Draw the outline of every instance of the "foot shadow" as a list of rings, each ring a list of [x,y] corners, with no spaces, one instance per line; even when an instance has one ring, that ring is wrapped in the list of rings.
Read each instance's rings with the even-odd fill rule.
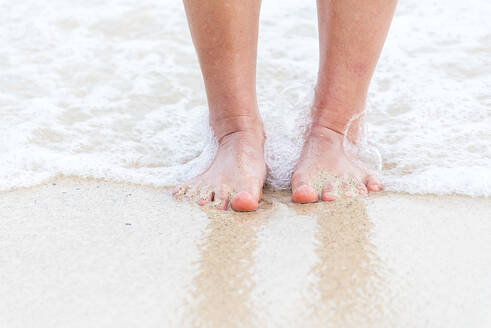
[[[190,294],[190,310],[188,318],[190,325],[194,327],[234,327],[240,322],[240,326],[254,326],[257,319],[251,299],[251,293],[255,285],[252,275],[254,267],[254,254],[256,247],[256,239],[258,228],[263,224],[267,210],[260,208],[257,212],[243,213],[238,213],[230,211],[221,211],[210,209],[203,209],[207,214],[209,222],[206,228],[206,235],[202,243],[198,246],[200,255],[197,264],[197,272],[192,281],[192,290]]]
[[[318,261],[311,269],[314,279],[311,287],[314,298],[310,315],[314,326],[364,327],[369,326],[385,326],[382,303],[385,286],[383,276],[383,266],[376,253],[376,249],[370,237],[373,228],[366,211],[366,206],[363,199],[342,200],[329,203],[320,203],[292,206],[298,214],[317,217],[317,230],[315,237]]]

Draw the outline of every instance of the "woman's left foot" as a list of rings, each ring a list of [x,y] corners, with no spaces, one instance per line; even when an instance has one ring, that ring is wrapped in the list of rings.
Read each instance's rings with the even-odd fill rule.
[[[379,191],[382,189],[380,181],[369,174],[366,169],[361,167],[347,157],[343,145],[343,135],[328,128],[320,126],[313,126],[308,137],[307,137],[299,160],[294,170],[291,182],[292,196],[292,201],[298,203],[311,203],[319,200],[328,201],[333,201],[341,197],[353,197],[359,195],[365,195],[369,191]]]

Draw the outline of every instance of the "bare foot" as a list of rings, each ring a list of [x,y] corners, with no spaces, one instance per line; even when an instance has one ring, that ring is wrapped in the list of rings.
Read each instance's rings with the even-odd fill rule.
[[[367,171],[359,166],[352,160],[348,159],[343,147],[343,135],[322,126],[313,126],[306,140],[299,160],[294,170],[291,182],[292,192],[292,201],[299,203],[309,203],[318,201],[319,199],[325,201],[333,201],[340,197],[352,197],[359,195],[367,194],[367,191],[377,191],[381,190],[381,183],[375,178],[369,175]]]
[[[239,211],[249,211],[256,210],[262,197],[262,190],[267,171],[264,159],[264,135],[262,131],[258,133],[249,131],[238,131],[228,134],[220,139],[216,156],[208,169],[188,183],[177,187],[174,192],[175,197],[183,196],[196,201],[201,206],[208,204],[218,209],[227,210],[230,201],[232,209]]]

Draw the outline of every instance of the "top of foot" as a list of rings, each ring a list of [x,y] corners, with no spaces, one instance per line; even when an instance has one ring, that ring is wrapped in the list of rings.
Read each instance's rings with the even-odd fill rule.
[[[178,197],[184,197],[195,201],[202,206],[206,205],[225,210],[230,207],[237,211],[252,211],[257,209],[262,196],[262,190],[266,175],[266,167],[264,159],[264,135],[260,133],[255,133],[248,131],[238,131],[227,135],[221,138],[217,152],[211,164],[207,170],[187,183],[176,188],[174,195]]]
[[[343,135],[339,133],[323,127],[316,127],[311,129],[310,133],[307,137],[299,160],[294,170],[291,183],[292,193],[292,201],[299,203],[309,203],[319,201],[333,201],[341,197],[354,197],[358,195],[365,195],[369,191],[377,191],[381,190],[381,186],[380,182],[347,156],[344,150],[343,143]]]

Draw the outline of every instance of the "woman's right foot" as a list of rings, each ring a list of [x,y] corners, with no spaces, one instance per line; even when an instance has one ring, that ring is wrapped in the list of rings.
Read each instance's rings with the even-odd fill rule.
[[[200,205],[210,204],[218,209],[226,210],[230,202],[232,210],[241,211],[252,211],[257,209],[262,196],[262,190],[266,177],[267,171],[264,156],[264,134],[261,127],[257,129],[239,130],[228,134],[219,139],[219,145],[215,158],[207,170],[187,183],[177,187],[173,193],[175,197],[184,197],[196,201]]]

